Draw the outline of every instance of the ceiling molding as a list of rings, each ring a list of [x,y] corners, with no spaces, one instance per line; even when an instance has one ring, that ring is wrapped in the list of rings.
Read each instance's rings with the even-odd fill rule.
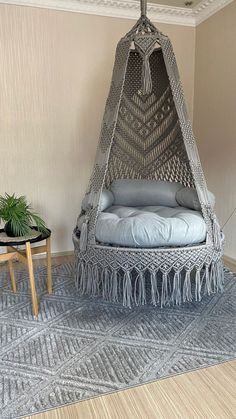
[[[206,20],[217,12],[224,8],[226,6],[233,2],[235,0],[202,0],[201,3],[196,6],[193,10],[193,12],[195,20],[195,26],[199,25],[201,23]]]
[[[133,19],[137,19],[140,14],[139,0],[0,0],[0,3],[22,6],[26,6],[74,12],[104,16]],[[194,8],[178,7],[174,7],[152,3],[148,3],[147,12],[148,10],[148,16],[152,21],[157,22],[189,26],[196,26],[233,1],[234,0],[203,0]]]

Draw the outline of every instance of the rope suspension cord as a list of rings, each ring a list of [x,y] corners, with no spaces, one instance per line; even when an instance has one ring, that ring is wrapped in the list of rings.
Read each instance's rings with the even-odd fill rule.
[[[147,11],[147,1],[145,0],[140,0],[141,18],[142,17],[146,17]]]

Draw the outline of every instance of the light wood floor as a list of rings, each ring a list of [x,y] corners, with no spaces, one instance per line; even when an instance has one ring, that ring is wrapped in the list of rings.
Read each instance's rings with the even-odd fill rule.
[[[236,361],[234,361],[162,380],[130,389],[99,397],[37,415],[25,418],[28,419],[129,419],[236,419]]]
[[[26,419],[140,419],[236,419],[236,360],[222,364],[161,380],[133,388],[95,398],[75,404],[25,418]],[[71,256],[53,258],[53,263],[62,263],[72,260]],[[36,260],[35,264],[44,264],[45,260]],[[0,269],[4,269],[4,265]]]

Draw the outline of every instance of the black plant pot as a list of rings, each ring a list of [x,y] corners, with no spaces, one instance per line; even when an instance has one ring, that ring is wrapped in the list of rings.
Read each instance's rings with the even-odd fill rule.
[[[9,222],[7,222],[4,227],[4,230],[7,235],[7,236],[11,237],[15,237],[15,235],[11,227],[11,223]]]

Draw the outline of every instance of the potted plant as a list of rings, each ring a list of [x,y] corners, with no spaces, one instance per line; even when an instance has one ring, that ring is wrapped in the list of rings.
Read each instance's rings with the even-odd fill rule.
[[[5,192],[5,196],[0,196],[0,222],[5,222],[4,230],[7,235],[11,237],[16,237],[29,235],[32,231],[32,227],[34,224],[39,232],[43,233],[47,232],[46,224],[38,214],[34,212],[30,204],[28,204],[25,196],[20,196],[18,197],[14,194],[10,195]]]

